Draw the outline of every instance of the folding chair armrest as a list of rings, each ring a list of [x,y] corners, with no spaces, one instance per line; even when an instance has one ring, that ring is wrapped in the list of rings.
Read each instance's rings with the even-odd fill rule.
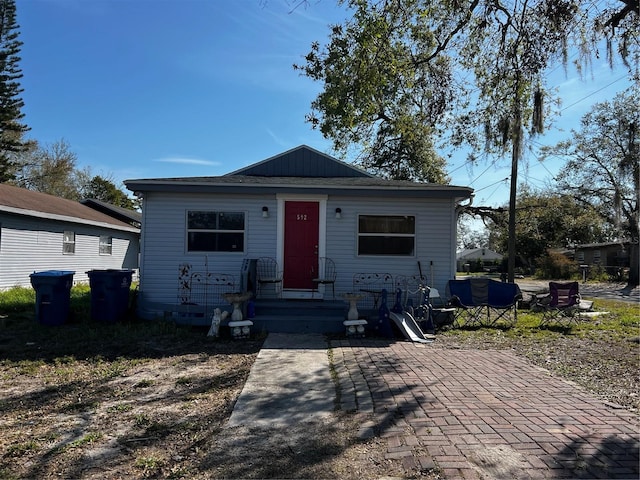
[[[534,294],[532,298],[533,302],[535,305],[544,306],[548,306],[551,302],[552,299],[550,294],[540,297]]]
[[[465,307],[460,300],[460,299],[457,295],[453,295],[448,301],[446,304],[446,307],[462,308],[466,308]]]

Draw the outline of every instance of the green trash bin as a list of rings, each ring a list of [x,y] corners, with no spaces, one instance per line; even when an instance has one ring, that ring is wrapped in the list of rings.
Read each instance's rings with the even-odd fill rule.
[[[30,275],[30,281],[36,293],[36,297],[35,310],[36,318],[41,324],[50,325],[60,325],[65,323],[69,315],[70,305],[70,293],[73,282],[74,271],[48,270],[50,271],[35,272]]]
[[[109,322],[115,322],[123,317],[127,312],[129,304],[129,294],[132,281],[133,270],[125,270],[110,269],[106,270],[94,270],[86,272],[89,278],[91,294],[91,316],[94,321]]]

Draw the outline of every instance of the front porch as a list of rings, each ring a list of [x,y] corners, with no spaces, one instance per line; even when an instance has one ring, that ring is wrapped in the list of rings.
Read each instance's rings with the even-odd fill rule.
[[[254,324],[252,330],[256,333],[334,333],[342,333],[345,329],[343,323],[346,319],[348,304],[344,301],[336,298],[336,300],[323,300],[311,299],[307,300],[291,299],[255,299],[255,317],[251,319]]]
[[[254,323],[253,332],[278,333],[333,333],[343,331],[348,309],[348,303],[338,298],[334,300],[311,299],[307,300],[293,299],[259,298],[254,300],[255,316],[249,319]],[[215,309],[219,308],[224,311],[232,312],[232,306],[228,304],[211,304],[207,305],[191,303],[184,304],[148,303],[142,309],[151,312],[161,312],[160,316],[165,320],[175,322],[176,324],[198,326],[209,326]],[[244,318],[247,318],[247,303],[243,307]],[[226,325],[229,321],[224,321],[222,326]]]

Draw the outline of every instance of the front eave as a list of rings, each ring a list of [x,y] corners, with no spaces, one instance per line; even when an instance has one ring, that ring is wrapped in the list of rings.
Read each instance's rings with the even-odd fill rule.
[[[248,194],[253,195],[276,194],[310,194],[319,193],[331,195],[356,196],[397,197],[446,198],[453,198],[460,201],[470,198],[474,190],[468,187],[390,180],[375,178],[317,178],[295,177],[268,177],[236,176],[234,177],[214,177],[192,178],[127,180],[123,183],[132,191],[144,194],[148,192],[183,193]]]

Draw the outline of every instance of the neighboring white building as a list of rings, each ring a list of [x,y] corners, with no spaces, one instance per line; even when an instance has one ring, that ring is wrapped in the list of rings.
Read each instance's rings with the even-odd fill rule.
[[[156,307],[160,304],[175,304],[178,300],[179,265],[189,264],[194,271],[233,274],[240,280],[246,260],[268,257],[276,259],[283,272],[283,298],[312,298],[312,277],[317,274],[319,257],[329,257],[335,262],[337,273],[335,288],[336,293],[352,291],[354,274],[364,272],[388,273],[392,275],[418,275],[420,267],[429,284],[444,291],[447,280],[455,278],[456,258],[455,254],[457,206],[471,196],[472,188],[381,179],[306,146],[302,146],[223,176],[211,177],[144,179],[125,180],[126,187],[143,198],[140,272],[139,313],[148,319],[160,314]],[[313,298],[322,297],[322,288]]]
[[[466,264],[473,264],[480,261],[485,265],[499,265],[502,261],[503,255],[487,248],[476,248],[472,249],[467,249],[457,252],[458,271],[465,271],[464,266]]]
[[[37,271],[52,270],[75,271],[74,282],[88,282],[87,271],[97,269],[138,269],[139,229],[130,224],[77,202],[0,183],[0,290],[18,286],[30,286],[30,274]]]

